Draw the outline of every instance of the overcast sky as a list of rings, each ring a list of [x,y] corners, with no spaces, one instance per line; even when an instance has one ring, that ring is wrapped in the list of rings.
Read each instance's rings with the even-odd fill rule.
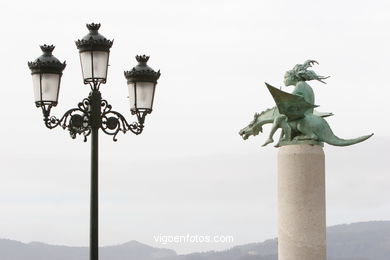
[[[308,59],[316,59],[321,64],[313,68],[319,75],[330,76],[326,85],[311,81],[319,110],[336,113],[328,120],[337,136],[351,138],[375,132],[375,136],[364,143],[349,147],[325,147],[327,159],[327,225],[370,220],[389,220],[390,213],[389,168],[390,122],[388,113],[390,96],[388,77],[390,69],[390,2],[386,0],[358,1],[303,1],[244,1],[221,0],[195,1],[170,0],[160,1],[4,1],[0,4],[1,56],[0,68],[2,84],[0,91],[3,107],[0,131],[0,238],[9,238],[25,242],[36,241],[65,245],[88,246],[89,212],[90,145],[79,138],[73,141],[63,129],[48,130],[43,124],[41,111],[34,106],[31,77],[27,64],[40,55],[39,44],[55,44],[55,56],[67,62],[62,81],[59,103],[52,113],[59,116],[87,96],[90,89],[82,84],[78,53],[74,41],[87,34],[86,23],[102,22],[100,32],[109,39],[115,39],[111,52],[108,83],[100,89],[115,109],[130,117],[126,84],[122,71],[131,69],[136,63],[134,56],[138,54],[150,55],[149,65],[162,73],[156,92],[154,111],[146,120],[146,127],[142,136],[120,135],[116,144],[109,136],[100,135],[100,244],[109,245],[135,240],[155,246],[163,246],[153,240],[153,235],[234,235],[234,244],[170,244],[166,246],[181,253],[226,248],[239,244],[258,241],[277,236],[276,187],[276,147],[261,148],[265,135],[243,141],[237,132],[249,123],[255,113],[273,106],[274,102],[264,85],[265,81],[281,87],[284,72]]]

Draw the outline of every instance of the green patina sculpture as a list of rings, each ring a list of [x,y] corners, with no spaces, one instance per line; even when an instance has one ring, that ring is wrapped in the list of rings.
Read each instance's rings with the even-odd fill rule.
[[[313,90],[305,81],[316,80],[326,84],[323,80],[329,77],[318,76],[314,71],[307,69],[317,62],[313,60],[309,60],[302,64],[298,64],[291,70],[286,72],[284,79],[285,86],[296,86],[291,94],[278,89],[266,83],[265,83],[276,103],[276,107],[255,114],[254,119],[248,126],[242,129],[239,133],[245,141],[251,135],[255,136],[262,132],[262,126],[266,124],[273,124],[269,137],[263,146],[273,142],[273,136],[278,129],[281,128],[281,134],[278,142],[274,147],[293,144],[310,144],[323,146],[323,142],[336,146],[347,146],[361,142],[372,136],[373,134],[360,137],[353,139],[342,139],[337,137],[332,131],[329,125],[323,118],[334,115],[331,113],[323,113],[315,111],[315,98]]]

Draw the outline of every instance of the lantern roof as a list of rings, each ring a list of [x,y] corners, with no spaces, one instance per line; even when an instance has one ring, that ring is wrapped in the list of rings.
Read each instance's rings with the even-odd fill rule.
[[[98,31],[100,27],[100,23],[93,23],[85,25],[89,29],[89,33],[80,40],[77,40],[75,43],[80,52],[87,51],[110,51],[108,50],[112,47],[113,41],[114,40],[109,40],[99,33]]]
[[[66,62],[61,63],[52,53],[55,47],[54,45],[47,45],[45,44],[41,46],[40,47],[43,52],[43,54],[34,61],[32,62],[28,62],[28,66],[33,74],[38,73],[47,73],[62,74],[62,72],[66,66]]]
[[[159,78],[161,74],[159,69],[157,72],[147,65],[147,61],[149,60],[149,56],[143,55],[139,55],[135,57],[138,62],[138,64],[129,71],[125,71],[124,74],[128,82],[138,82],[143,81],[156,83]]]

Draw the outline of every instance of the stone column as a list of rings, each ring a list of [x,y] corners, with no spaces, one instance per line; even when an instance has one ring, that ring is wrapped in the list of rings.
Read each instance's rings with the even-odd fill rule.
[[[326,260],[326,212],[325,189],[325,157],[322,147],[313,145],[303,144],[297,145],[287,145],[280,148],[278,154],[278,260]]]

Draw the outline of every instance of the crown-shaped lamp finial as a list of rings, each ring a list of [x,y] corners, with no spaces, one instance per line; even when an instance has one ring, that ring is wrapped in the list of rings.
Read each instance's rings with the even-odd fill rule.
[[[54,45],[50,45],[44,44],[45,45],[41,45],[40,47],[44,54],[46,54],[51,55],[55,47]]]
[[[137,61],[142,64],[146,64],[149,59],[149,56],[143,55],[137,55],[136,58]]]
[[[92,24],[88,24],[86,25],[89,31],[92,32],[97,32],[99,29],[101,25],[100,23],[90,23]]]

